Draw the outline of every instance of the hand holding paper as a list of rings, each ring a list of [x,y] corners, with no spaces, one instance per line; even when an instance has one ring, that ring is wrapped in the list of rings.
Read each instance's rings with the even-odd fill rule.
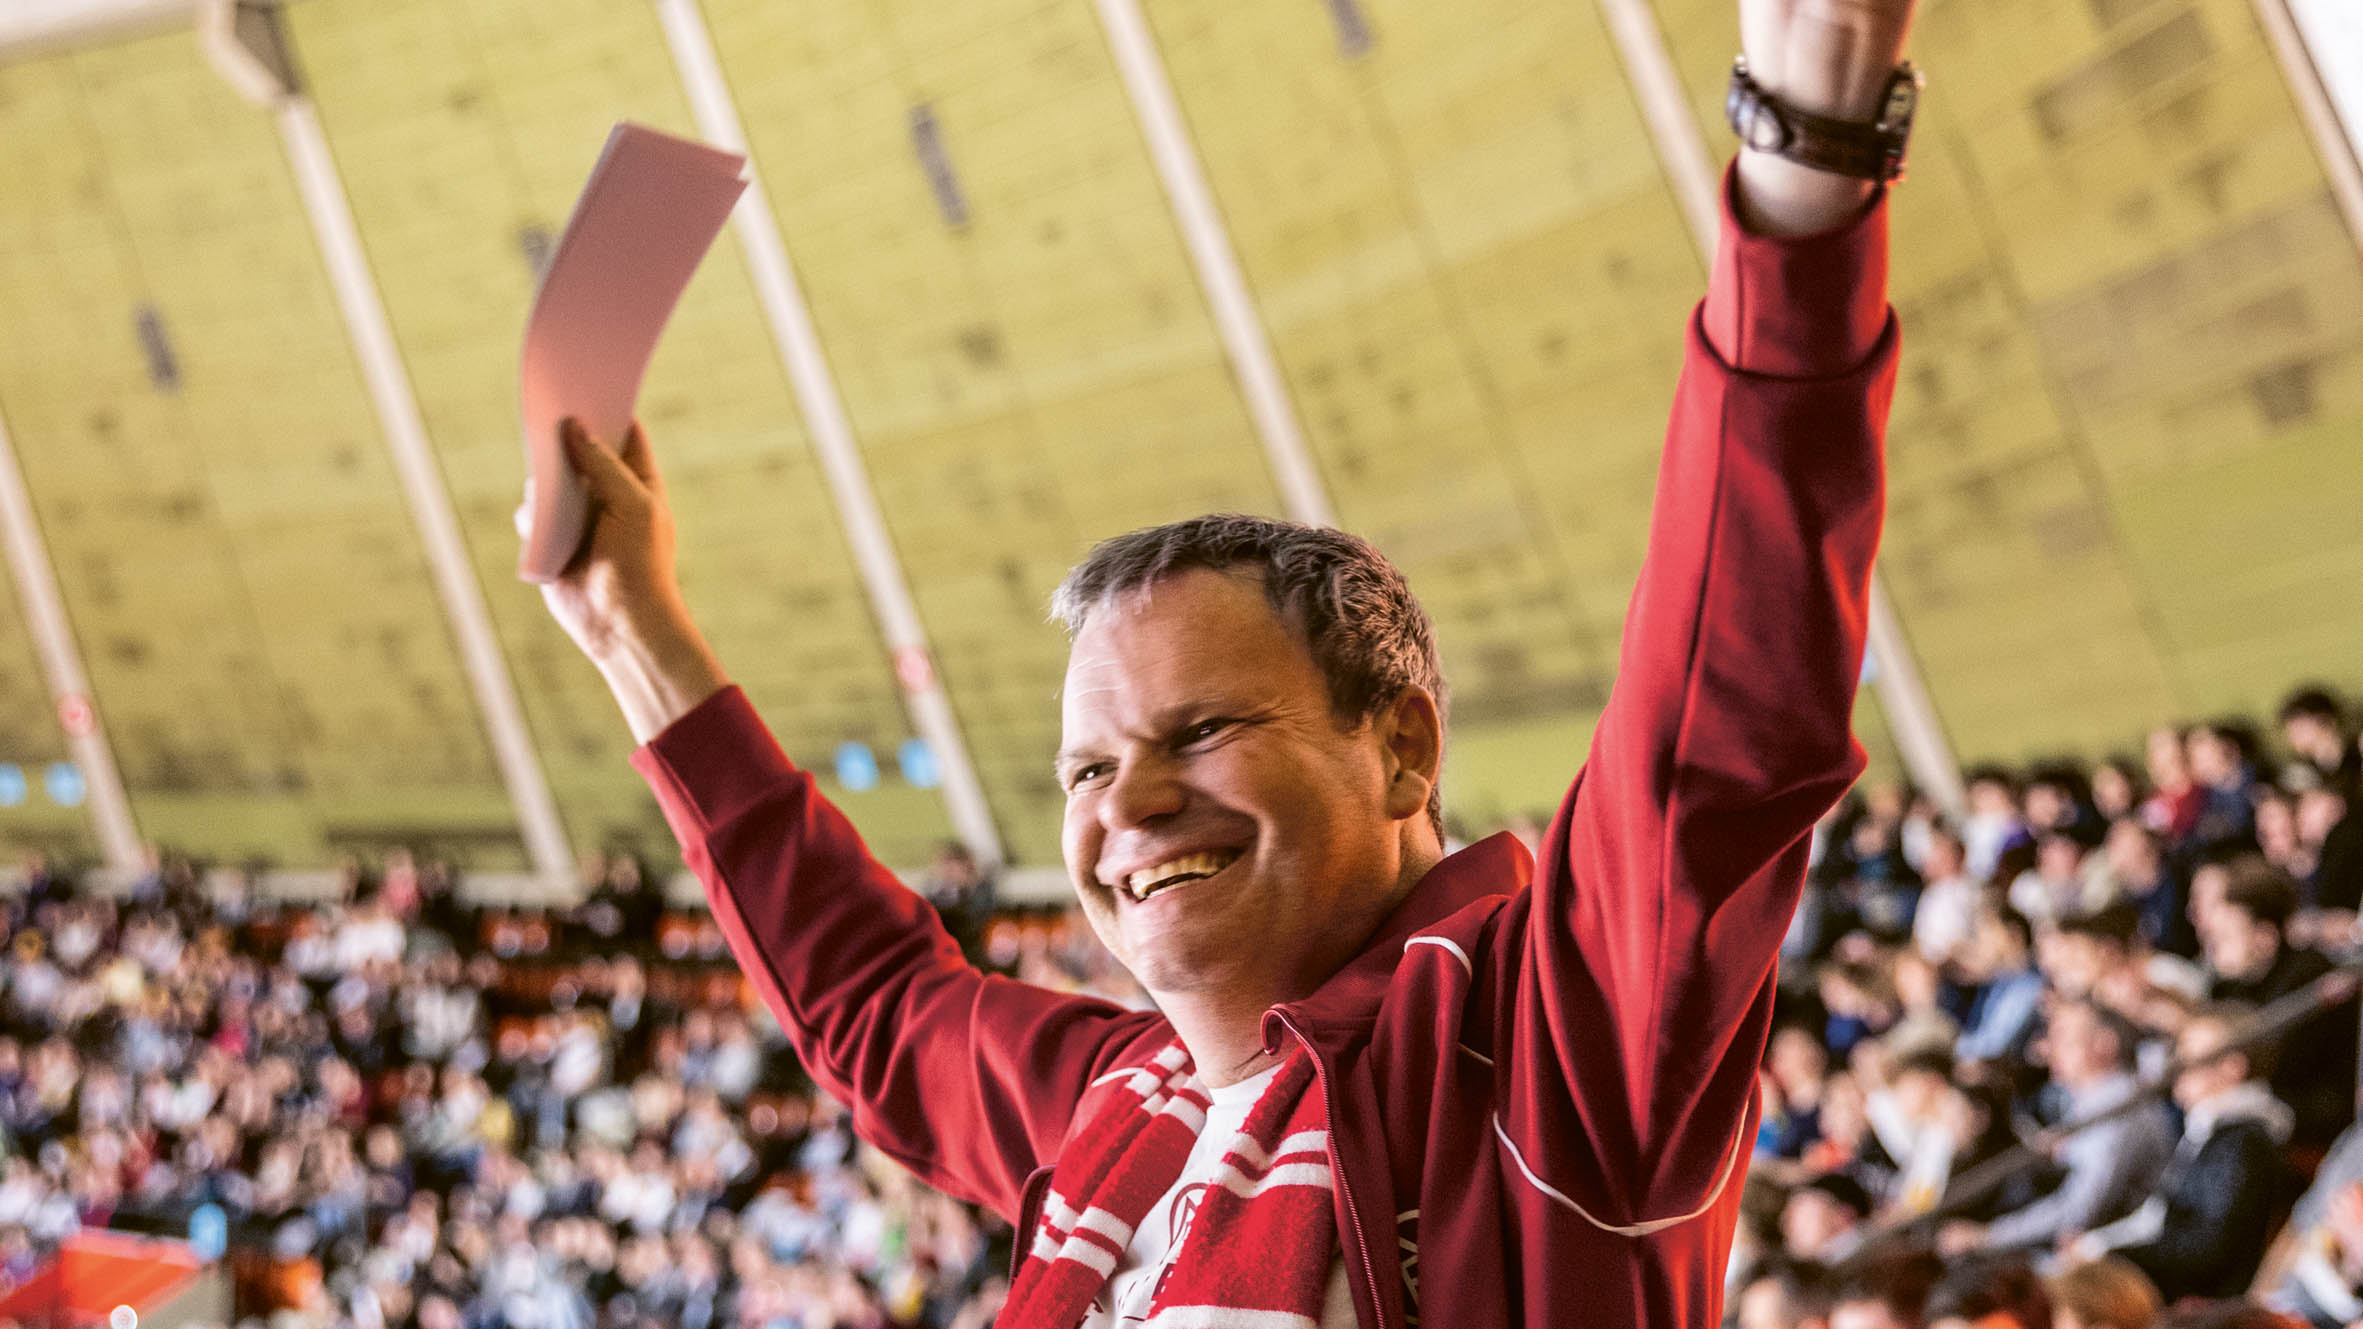
[[[744,157],[627,123],[614,129],[561,237],[529,318],[521,364],[520,399],[528,474],[518,575],[528,581],[547,583],[558,577],[582,543],[588,512],[585,490],[561,448],[559,421],[572,416],[601,447],[616,448],[631,426],[634,402],[655,344],[686,285],[744,189]]]
[[[645,742],[728,682],[721,666],[688,614],[675,576],[673,527],[662,481],[644,431],[632,420],[632,406],[657,337],[699,261],[743,189],[743,158],[624,124],[612,135],[546,275],[527,332],[520,380],[529,481],[517,518],[521,577],[538,582],[547,608],[607,680],[638,742]]]

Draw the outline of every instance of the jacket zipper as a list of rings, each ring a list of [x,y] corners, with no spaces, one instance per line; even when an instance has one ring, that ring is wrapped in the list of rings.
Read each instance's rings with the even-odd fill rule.
[[[1328,1120],[1327,1151],[1340,1194],[1344,1199],[1355,1248],[1374,1311],[1383,1320],[1383,1301],[1366,1233],[1342,1157],[1336,1145],[1338,1116],[1330,1069],[1312,1041],[1286,1012],[1274,1008],[1273,1012],[1313,1060],[1321,1087]]]

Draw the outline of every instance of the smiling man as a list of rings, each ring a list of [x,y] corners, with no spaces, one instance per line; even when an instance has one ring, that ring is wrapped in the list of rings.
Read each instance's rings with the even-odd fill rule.
[[[1145,1013],[982,975],[778,748],[695,629],[674,582],[672,523],[646,439],[636,428],[615,456],[568,430],[598,512],[586,547],[545,598],[612,687],[641,746],[635,754],[740,960],[821,1084],[850,1104],[862,1135],[937,1186],[1013,1217],[1020,1255],[1003,1326],[1313,1326],[1710,1325],[1717,1321],[1779,945],[1801,885],[1809,828],[1861,769],[1849,726],[1881,507],[1880,445],[1897,341],[1885,298],[1885,205],[1915,84],[1897,69],[1910,0],[1743,0],[1732,117],[1748,145],[1726,180],[1724,228],[1707,296],[1690,328],[1643,573],[1626,624],[1615,691],[1536,859],[1505,834],[1446,857],[1438,803],[1446,694],[1428,621],[1395,568],[1353,536],[1253,517],[1215,516],[1123,535],[1096,548],[1059,590],[1053,610],[1071,634],[1059,756],[1067,869],[1097,932],[1157,1000]]]

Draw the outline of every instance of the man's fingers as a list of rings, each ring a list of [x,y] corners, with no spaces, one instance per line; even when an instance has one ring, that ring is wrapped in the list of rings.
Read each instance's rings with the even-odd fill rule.
[[[620,452],[621,461],[650,492],[662,495],[663,483],[642,425],[636,419],[628,431]]]
[[[569,418],[561,423],[561,437],[570,461],[595,500],[603,506],[614,507],[648,500],[648,488],[637,474],[613,453],[594,441],[575,419]]]

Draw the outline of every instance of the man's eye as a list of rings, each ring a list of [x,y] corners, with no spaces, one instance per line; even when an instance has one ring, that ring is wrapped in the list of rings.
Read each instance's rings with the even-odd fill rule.
[[[1190,726],[1184,731],[1183,738],[1184,743],[1193,743],[1202,741],[1219,733],[1230,726],[1233,722],[1227,719],[1213,719],[1199,722]]]
[[[1067,780],[1067,790],[1073,792],[1105,772],[1107,766],[1103,763],[1095,763],[1073,769]]]

